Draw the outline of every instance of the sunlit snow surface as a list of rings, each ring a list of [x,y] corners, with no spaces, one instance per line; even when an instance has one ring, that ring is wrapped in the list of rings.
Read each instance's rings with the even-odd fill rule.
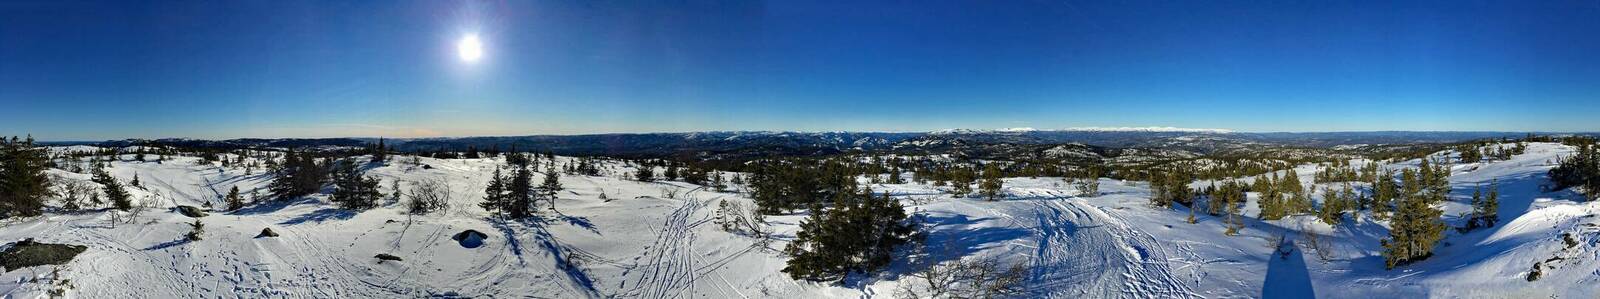
[[[396,203],[357,213],[333,209],[322,195],[206,216],[204,241],[182,241],[192,219],[170,212],[173,205],[221,204],[220,196],[236,185],[247,194],[271,180],[256,171],[195,165],[193,157],[176,157],[164,163],[132,162],[130,154],[110,170],[126,183],[136,172],[146,189],[133,188],[134,195],[157,205],[133,224],[109,225],[106,212],[50,213],[42,218],[6,222],[0,229],[0,239],[9,242],[31,237],[46,242],[81,244],[91,247],[61,271],[75,286],[68,295],[85,298],[292,297],[348,298],[442,296],[545,297],[754,298],[891,297],[907,267],[899,260],[881,275],[852,277],[840,285],[793,281],[779,271],[787,258],[778,253],[805,215],[768,216],[780,240],[762,249],[751,237],[724,232],[711,220],[720,201],[750,201],[737,193],[719,193],[683,183],[641,183],[623,179],[632,170],[619,164],[607,165],[603,177],[564,176],[558,209],[534,220],[503,221],[490,218],[477,205],[490,172],[503,161],[487,159],[441,160],[422,158],[429,170],[395,160],[366,172],[383,180],[384,193],[395,179],[407,190],[412,182],[433,178],[449,182],[454,200],[448,212],[411,217]],[[1580,202],[1572,191],[1540,192],[1548,168],[1571,148],[1554,144],[1532,144],[1527,153],[1508,160],[1454,166],[1445,221],[1458,225],[1474,187],[1498,179],[1502,196],[1500,226],[1462,234],[1451,231],[1429,260],[1385,271],[1378,240],[1387,236],[1387,224],[1362,215],[1333,228],[1308,215],[1264,222],[1249,219],[1241,236],[1224,236],[1220,219],[1199,213],[1197,225],[1186,223],[1186,209],[1156,209],[1147,205],[1148,190],[1144,183],[1102,180],[1103,196],[1081,197],[1059,178],[1007,178],[1007,200],[954,199],[935,187],[915,184],[873,185],[874,190],[895,195],[929,224],[928,251],[941,260],[995,256],[1030,267],[1027,283],[1033,297],[1084,298],[1282,297],[1297,298],[1437,297],[1594,298],[1597,292],[1597,204]],[[49,266],[10,270],[0,277],[0,293],[24,299],[43,295],[48,287],[28,277],[49,277]],[[1303,249],[1281,259],[1267,240],[1280,233],[1302,242],[1301,230],[1326,235],[1329,260]],[[449,237],[468,228],[490,235],[482,246],[467,249]],[[1538,282],[1524,279],[1534,262],[1553,259]],[[405,261],[377,263],[374,254],[392,253]],[[1308,184],[1316,168],[1307,164],[1296,170]],[[1572,233],[1580,244],[1568,249],[1562,242],[1562,233]],[[254,238],[263,227],[282,234],[276,238]],[[85,181],[89,176],[52,170],[52,174]],[[1255,215],[1254,194],[1245,213]],[[1387,166],[1414,167],[1416,160]],[[678,199],[663,198],[665,193],[676,190]]]

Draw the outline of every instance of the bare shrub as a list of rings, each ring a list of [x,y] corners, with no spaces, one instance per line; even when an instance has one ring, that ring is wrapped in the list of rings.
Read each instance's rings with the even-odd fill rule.
[[[1027,270],[1023,263],[1007,264],[992,256],[972,259],[961,259],[934,264],[928,263],[917,265],[919,269],[905,277],[896,293],[897,298],[997,298],[1018,297],[1025,293],[1024,282]]]
[[[752,205],[746,205],[741,202],[724,200],[720,202],[716,215],[716,221],[724,231],[735,233],[743,233],[758,236],[765,236],[769,234],[765,228],[765,221],[764,216]]]
[[[1310,231],[1303,231],[1301,238],[1301,245],[1314,253],[1324,263],[1331,261],[1333,257],[1333,253],[1329,243],[1318,234]]]
[[[89,197],[97,192],[92,186],[85,182],[78,180],[70,179],[58,176],[52,176],[53,185],[57,186],[61,189],[57,193],[60,197],[62,204],[61,209],[68,211],[76,211],[82,209],[84,205],[88,203]]]
[[[407,196],[409,200],[407,205],[411,214],[425,214],[437,211],[444,212],[448,210],[451,192],[447,184],[441,180],[431,179],[427,179],[419,182],[413,186],[410,192]]]

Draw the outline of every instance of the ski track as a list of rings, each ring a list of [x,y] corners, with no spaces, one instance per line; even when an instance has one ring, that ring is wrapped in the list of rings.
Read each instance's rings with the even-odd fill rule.
[[[1098,209],[1079,202],[1075,199],[1039,199],[1030,201],[1037,222],[1033,229],[1037,235],[1032,255],[1027,262],[1032,269],[1028,279],[1033,296],[1051,298],[1080,298],[1086,296],[1094,298],[1200,298],[1190,288],[1172,274],[1165,251],[1153,237],[1129,226],[1120,220]],[[1020,224],[1015,218],[1007,216],[1011,220]]]
[[[697,219],[693,216],[708,202],[694,199],[686,193],[687,200],[670,214],[664,222],[655,239],[636,260],[636,266],[628,271],[637,271],[638,278],[633,279],[631,290],[624,285],[622,295],[626,297],[647,298],[684,298],[694,293],[693,284],[701,273],[697,273],[697,254],[692,251],[696,235],[693,229],[708,221],[709,217]]]

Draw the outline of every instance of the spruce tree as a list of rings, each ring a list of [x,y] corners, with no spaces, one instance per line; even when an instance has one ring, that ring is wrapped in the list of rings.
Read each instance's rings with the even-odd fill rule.
[[[677,180],[680,176],[679,167],[674,163],[668,163],[663,174],[664,178],[668,181],[672,181]]]
[[[1000,195],[1003,184],[1000,171],[996,165],[991,163],[985,166],[983,173],[983,179],[980,185],[981,193],[986,199],[992,201],[997,199]]]
[[[274,177],[268,188],[273,196],[280,200],[286,200],[312,194],[321,189],[328,176],[326,165],[319,165],[309,153],[291,151],[284,154],[284,162],[275,166],[273,171]]]
[[[835,281],[852,272],[870,273],[887,265],[891,262],[895,248],[911,242],[918,237],[915,235],[917,224],[909,222],[903,208],[898,201],[886,196],[874,196],[868,191],[856,192],[852,191],[835,195],[832,208],[823,210],[821,205],[814,205],[810,216],[800,224],[795,240],[785,247],[784,251],[791,257],[782,271],[795,279],[814,281]]]
[[[651,166],[640,164],[635,174],[635,180],[642,182],[649,182],[654,181],[655,176]]]
[[[1402,172],[1402,179],[1405,183],[1404,190],[1391,221],[1390,237],[1381,241],[1387,269],[1424,259],[1431,255],[1433,247],[1442,239],[1446,225],[1439,218],[1443,212],[1432,205],[1432,201],[1427,194],[1420,192],[1421,186],[1414,186],[1424,182],[1416,173],[1408,170]]]
[[[492,214],[498,214],[508,211],[507,194],[507,180],[502,174],[501,170],[497,166],[485,189],[485,196],[483,201],[478,205]]]
[[[1167,208],[1171,206],[1171,200],[1170,191],[1168,191],[1170,175],[1163,172],[1151,172],[1149,180],[1151,205],[1158,207]]]
[[[531,171],[525,167],[519,167],[514,173],[506,186],[507,190],[505,200],[505,211],[511,218],[518,219],[529,217],[535,194],[531,180]]]
[[[379,141],[374,147],[370,149],[372,157],[371,162],[372,163],[381,165],[386,163],[388,150],[385,145],[384,139],[380,137]]]
[[[230,211],[237,210],[243,207],[244,204],[242,198],[239,193],[239,190],[237,186],[233,186],[225,197],[225,201],[227,205],[226,209]]]
[[[1377,178],[1373,184],[1374,191],[1372,200],[1369,207],[1374,218],[1381,220],[1387,219],[1392,208],[1394,199],[1398,198],[1400,190],[1395,181],[1394,172],[1391,170],[1384,170]]]
[[[1475,190],[1474,194],[1472,218],[1469,221],[1469,227],[1475,228],[1478,227],[1492,227],[1496,225],[1498,221],[1498,217],[1497,213],[1498,207],[1498,196],[1497,183],[1491,183],[1487,196],[1480,200],[1479,192]]]
[[[950,182],[953,188],[952,193],[957,197],[964,197],[971,193],[972,193],[972,186],[975,176],[970,168],[964,167],[955,167],[950,174],[951,178]]]
[[[329,199],[344,209],[353,210],[361,210],[376,207],[378,199],[382,197],[378,189],[380,183],[378,179],[365,177],[354,164],[348,160],[342,160],[336,162],[332,176],[335,189]]]
[[[49,160],[47,152],[43,149],[36,147],[31,136],[21,140],[13,136],[8,140],[0,137],[0,219],[15,216],[28,217],[42,215],[45,198],[51,195],[50,182],[45,173]]]
[[[1225,210],[1226,215],[1224,222],[1226,228],[1225,235],[1236,235],[1244,227],[1243,223],[1242,208],[1246,200],[1245,185],[1241,183],[1229,180],[1221,187],[1218,195],[1222,200]]]
[[[102,185],[102,189],[105,194],[107,199],[111,201],[113,208],[123,211],[127,211],[132,208],[131,196],[117,179],[112,176],[102,167],[97,167],[94,171],[94,176],[91,181]]]
[[[904,184],[905,182],[902,177],[901,171],[897,166],[891,170],[889,174],[887,183],[892,184]]]
[[[538,191],[542,200],[548,201],[551,210],[555,210],[555,201],[560,191],[564,190],[559,180],[560,175],[554,164],[551,164],[549,169],[545,174],[544,179],[538,189]]]

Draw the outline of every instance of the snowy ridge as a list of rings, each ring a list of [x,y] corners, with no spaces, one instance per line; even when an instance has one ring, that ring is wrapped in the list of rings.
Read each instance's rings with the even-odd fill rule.
[[[67,295],[81,298],[368,297],[755,298],[890,298],[912,269],[899,260],[880,274],[845,285],[794,281],[781,272],[787,257],[778,252],[795,233],[805,214],[768,216],[776,241],[763,247],[749,236],[721,231],[713,221],[721,201],[751,202],[741,194],[715,192],[680,182],[637,182],[618,178],[634,169],[621,163],[607,164],[605,176],[563,176],[558,211],[518,222],[490,217],[478,205],[489,173],[506,162],[500,159],[419,159],[431,169],[395,162],[366,170],[389,194],[391,181],[407,188],[419,180],[444,180],[455,195],[447,212],[407,217],[402,203],[385,201],[380,208],[356,212],[336,209],[320,194],[297,200],[256,205],[236,212],[217,212],[201,219],[206,225],[205,240],[190,242],[180,238],[193,220],[168,210],[175,205],[220,204],[220,196],[235,185],[247,194],[271,181],[269,175],[194,163],[197,157],[176,157],[163,163],[135,162],[127,155],[108,170],[124,182],[139,174],[143,188],[129,188],[136,199],[155,205],[135,222],[110,225],[105,212],[48,213],[43,217],[0,223],[0,241],[36,238],[44,242],[88,245],[89,249],[61,270],[76,286]],[[1023,284],[1033,298],[1176,298],[1531,297],[1592,298],[1600,293],[1600,206],[1567,190],[1543,191],[1550,160],[1573,152],[1569,146],[1535,142],[1526,153],[1506,160],[1454,165],[1450,200],[1441,204],[1447,223],[1458,224],[1473,187],[1499,182],[1501,225],[1464,233],[1450,231],[1429,260],[1384,271],[1378,240],[1388,236],[1387,224],[1361,212],[1335,227],[1319,222],[1313,214],[1268,221],[1256,220],[1255,202],[1245,204],[1246,226],[1237,236],[1224,236],[1220,218],[1199,211],[1191,225],[1186,207],[1154,208],[1146,183],[1101,179],[1101,196],[1083,195],[1059,178],[1007,178],[1000,201],[951,197],[948,186],[861,183],[903,201],[908,212],[923,213],[928,230],[927,250],[940,260],[992,257],[1030,267]],[[51,273],[47,266],[0,273],[0,297],[29,298],[43,296],[49,287],[29,280]],[[489,234],[483,246],[469,247],[449,237],[468,228]],[[1281,235],[1297,247],[1290,255],[1280,256],[1268,240]],[[1303,246],[1309,232],[1332,244],[1324,253]],[[1301,165],[1297,170],[1309,184],[1316,165]],[[1526,281],[1535,262],[1541,262],[1542,279]],[[394,254],[405,261],[376,262],[376,253]],[[87,181],[90,176],[51,170],[67,179]],[[273,228],[281,237],[255,238],[262,228]],[[1414,160],[1385,165],[1390,168],[1416,167]]]

